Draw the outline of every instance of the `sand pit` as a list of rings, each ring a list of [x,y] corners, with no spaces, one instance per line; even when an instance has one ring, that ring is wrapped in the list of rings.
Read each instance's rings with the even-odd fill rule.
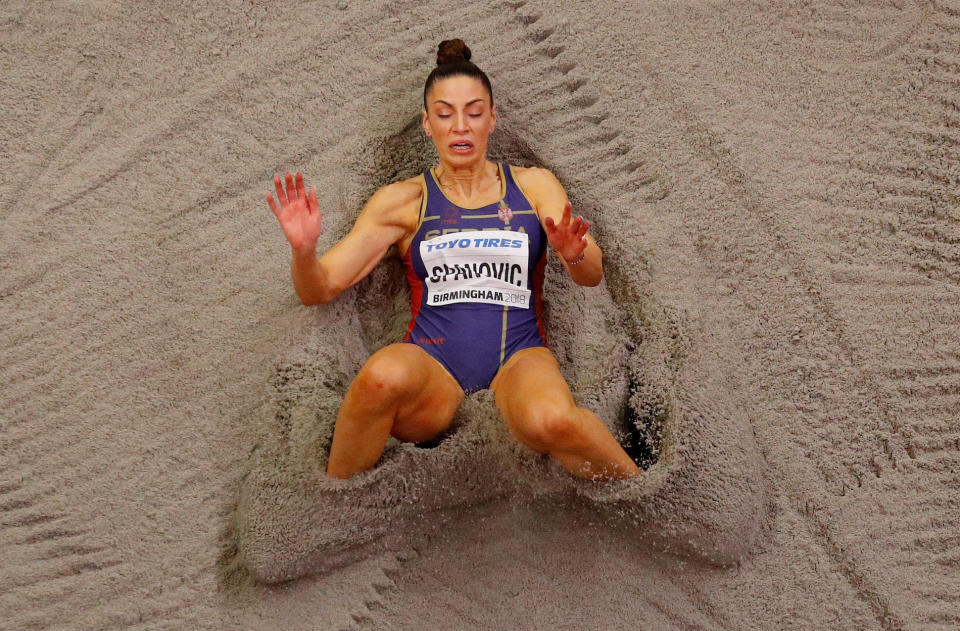
[[[960,623],[960,568],[955,537],[960,508],[960,334],[957,67],[960,6],[943,3],[630,4],[520,0],[448,7],[425,3],[314,3],[293,11],[232,3],[133,5],[116,2],[7,3],[0,9],[4,120],[0,137],[0,315],[4,324],[0,427],[0,629],[551,629],[955,629]],[[361,204],[379,185],[421,171],[433,159],[414,121],[436,41],[462,35],[491,77],[501,112],[494,157],[520,164],[544,164],[558,175],[605,250],[606,283],[592,290],[572,286],[552,267],[547,276],[548,323],[550,340],[576,396],[650,464],[644,481],[591,486],[510,441],[487,392],[470,397],[444,440],[432,445],[394,444],[370,473],[340,485],[320,474],[338,399],[369,352],[398,338],[409,314],[395,259],[329,306],[303,308],[289,283],[287,246],[263,199],[274,173],[299,168],[325,203],[325,248],[347,230]]]
[[[325,571],[374,550],[395,549],[412,530],[431,529],[447,517],[499,497],[522,503],[551,494],[578,498],[602,520],[632,528],[634,539],[658,542],[661,547],[719,563],[736,563],[746,555],[764,524],[763,466],[746,419],[734,413],[728,393],[708,382],[710,372],[667,310],[632,288],[645,285],[631,215],[596,206],[593,217],[610,232],[607,244],[620,261],[607,275],[625,304],[618,305],[605,285],[587,290],[574,285],[554,258],[544,288],[554,299],[545,317],[553,351],[563,359],[576,397],[589,403],[648,472],[642,479],[603,485],[578,481],[510,438],[487,390],[469,397],[450,432],[429,448],[396,442],[374,470],[342,482],[324,474],[336,413],[350,378],[368,354],[403,337],[409,315],[409,294],[398,258],[386,261],[359,287],[357,304],[324,309],[313,336],[303,339],[278,366],[267,408],[259,422],[266,437],[256,445],[249,473],[245,473],[237,515],[240,559],[260,581],[276,582]],[[383,169],[393,174],[410,162],[412,173],[428,168],[432,149],[414,120],[386,141]],[[541,165],[541,161],[511,126],[503,125],[490,149],[491,158],[512,164]],[[330,346],[330,339],[357,340],[357,344]]]

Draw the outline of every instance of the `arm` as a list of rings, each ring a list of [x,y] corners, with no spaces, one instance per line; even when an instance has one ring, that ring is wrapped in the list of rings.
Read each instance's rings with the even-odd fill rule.
[[[538,168],[527,168],[517,173],[517,178],[526,194],[534,205],[551,245],[571,277],[577,284],[585,286],[596,286],[603,278],[602,260],[602,252],[588,231],[590,224],[581,216],[571,219],[571,205],[561,183],[549,170]]]
[[[385,186],[376,192],[364,207],[350,232],[318,260],[316,253],[316,241],[319,235],[320,211],[314,188],[307,193],[303,189],[302,175],[298,173],[295,186],[290,175],[286,174],[287,192],[284,196],[278,176],[274,179],[284,207],[279,211],[268,193],[268,201],[278,218],[292,248],[291,274],[296,291],[303,304],[310,305],[328,302],[340,293],[363,279],[383,257],[391,246],[408,234],[416,220],[421,190],[419,184],[410,180]],[[298,225],[308,227],[298,231]]]

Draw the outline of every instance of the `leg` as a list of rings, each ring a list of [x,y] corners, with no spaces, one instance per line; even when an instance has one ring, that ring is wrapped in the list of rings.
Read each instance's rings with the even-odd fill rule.
[[[495,401],[514,436],[524,444],[541,453],[548,453],[573,475],[589,479],[622,479],[639,475],[641,471],[598,417],[587,410],[577,407],[555,359],[549,349],[537,347],[519,351],[500,369],[491,386],[495,391]]]
[[[463,391],[442,365],[422,349],[412,344],[400,343],[384,347],[370,357],[349,387],[339,411],[335,426],[327,471],[332,477],[347,478],[374,465],[382,454],[390,434],[402,441],[426,441],[448,428],[464,396]]]

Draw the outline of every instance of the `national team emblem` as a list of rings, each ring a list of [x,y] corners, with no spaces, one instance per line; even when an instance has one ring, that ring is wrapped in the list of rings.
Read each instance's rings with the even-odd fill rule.
[[[502,201],[498,210],[498,215],[500,219],[505,222],[509,222],[513,216],[513,212],[511,208],[504,203]]]

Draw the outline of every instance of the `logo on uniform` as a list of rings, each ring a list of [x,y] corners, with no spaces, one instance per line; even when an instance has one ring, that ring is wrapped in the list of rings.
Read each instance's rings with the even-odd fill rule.
[[[513,216],[513,210],[502,201],[498,210],[498,215],[500,220],[504,222],[509,222]]]
[[[442,217],[441,221],[445,224],[454,224],[458,223],[460,216],[459,209],[451,205],[442,208]]]

